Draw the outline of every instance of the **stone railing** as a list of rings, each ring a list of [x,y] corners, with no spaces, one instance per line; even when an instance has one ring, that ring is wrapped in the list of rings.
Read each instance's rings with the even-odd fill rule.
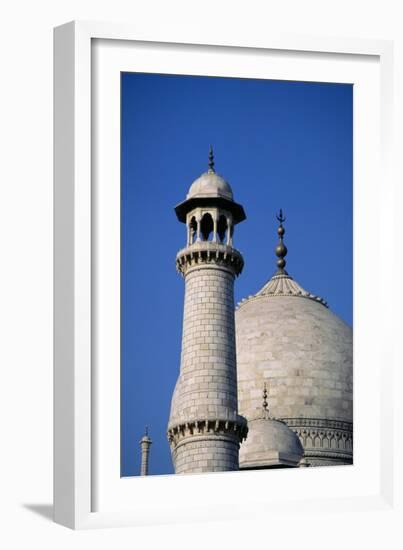
[[[184,274],[193,268],[206,267],[210,264],[215,264],[219,266],[228,268],[237,276],[241,273],[244,265],[244,261],[241,253],[233,247],[209,241],[201,241],[179,251],[176,257],[176,267],[178,272]]]

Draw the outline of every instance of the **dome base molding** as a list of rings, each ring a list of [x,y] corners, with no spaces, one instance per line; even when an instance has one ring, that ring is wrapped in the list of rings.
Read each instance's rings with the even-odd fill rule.
[[[304,448],[305,458],[307,462],[310,466],[353,464],[353,424],[342,420],[337,420],[314,418],[283,418],[284,422],[297,434]]]

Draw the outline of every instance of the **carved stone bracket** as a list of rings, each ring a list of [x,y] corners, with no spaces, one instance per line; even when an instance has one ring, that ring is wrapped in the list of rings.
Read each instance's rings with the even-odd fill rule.
[[[237,438],[240,443],[246,438],[248,430],[246,419],[238,415],[237,419],[208,419],[194,420],[169,426],[167,433],[169,443],[174,449],[183,439],[196,436],[215,435],[225,435]]]

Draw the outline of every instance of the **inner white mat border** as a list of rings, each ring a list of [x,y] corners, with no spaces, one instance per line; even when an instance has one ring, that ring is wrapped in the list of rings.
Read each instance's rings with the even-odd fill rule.
[[[218,516],[232,515],[238,504],[244,517],[247,510],[253,516],[263,507],[279,511],[282,503],[291,511],[292,503],[307,499],[336,499],[379,494],[380,477],[380,396],[378,384],[381,364],[378,315],[381,311],[379,284],[380,260],[380,179],[379,175],[380,95],[379,57],[364,56],[176,45],[100,40],[93,40],[92,69],[92,222],[93,239],[92,370],[92,511],[109,512],[125,511],[166,521],[170,515],[183,518],[195,516],[195,509],[216,511]],[[179,476],[120,477],[120,80],[121,72],[139,72],[350,83],[354,83],[354,466]],[[181,243],[172,243],[174,256]],[[262,484],[271,489],[262,492]]]

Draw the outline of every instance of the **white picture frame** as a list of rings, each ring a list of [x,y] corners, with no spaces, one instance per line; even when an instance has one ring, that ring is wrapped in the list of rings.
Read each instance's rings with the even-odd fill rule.
[[[392,256],[393,241],[388,233],[388,216],[393,207],[392,147],[393,45],[387,41],[304,36],[271,35],[263,40],[210,35],[207,28],[203,43],[185,35],[148,36],[131,26],[105,23],[75,22],[55,28],[55,254],[54,521],[75,529],[110,526],[154,524],[183,521],[253,517],[286,509],[288,515],[297,514],[302,504],[312,518],[323,510],[393,510],[393,399],[393,350],[386,289],[393,285],[391,271],[382,269],[382,260]],[[119,103],[116,77],[123,70],[206,74],[350,82],[355,85],[354,104],[354,253],[355,269],[354,292],[355,327],[354,344],[354,424],[355,432],[354,467],[343,467],[215,474],[121,479],[119,467],[119,369],[117,343],[119,337],[118,308],[119,250],[117,224],[119,220],[119,195],[112,183],[118,177],[119,141]],[[356,400],[365,376],[365,389]],[[270,491],[261,491],[263,478]],[[265,73],[267,59],[271,68]]]

